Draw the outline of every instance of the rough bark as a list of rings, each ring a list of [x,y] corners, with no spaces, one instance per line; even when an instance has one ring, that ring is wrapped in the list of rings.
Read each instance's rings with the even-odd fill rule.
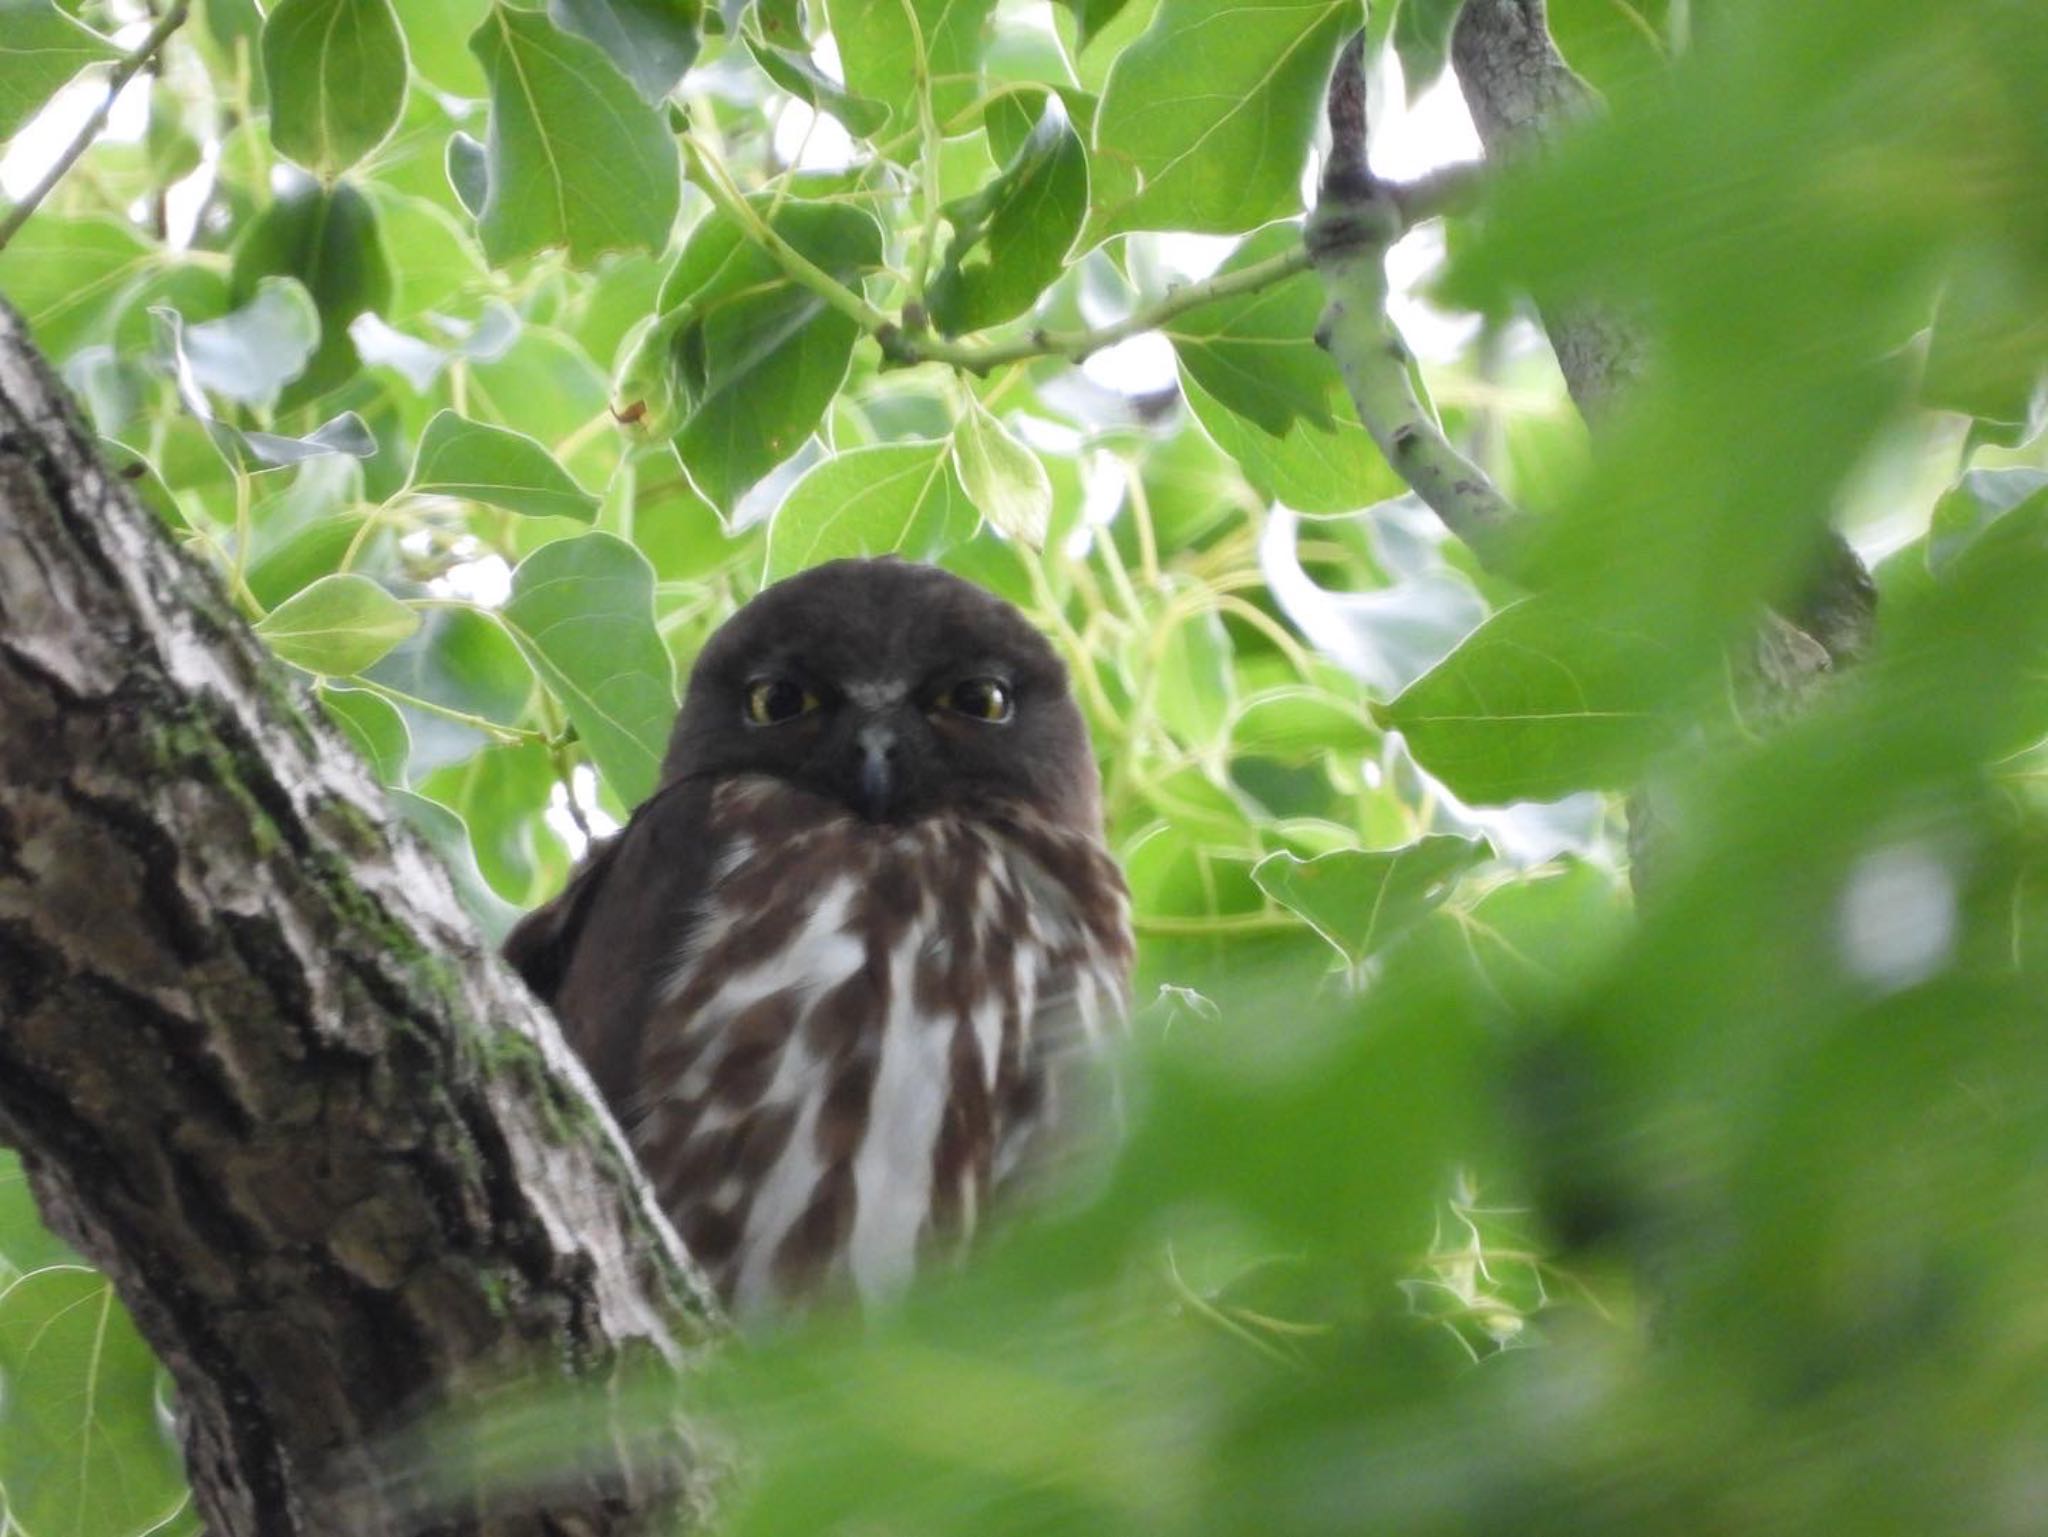
[[[106,1272],[175,1378],[198,1510],[221,1537],[416,1531],[424,1518],[392,1477],[388,1455],[421,1414],[522,1377],[606,1379],[644,1361],[683,1362],[715,1333],[714,1308],[592,1088],[545,1013],[480,941],[434,857],[390,820],[359,761],[242,625],[208,573],[187,559],[106,467],[14,314],[0,304],[0,1139],[21,1149],[50,1223]],[[654,1439],[513,1506],[436,1511],[433,1531],[613,1533],[654,1529],[673,1505],[702,1516],[716,1472],[683,1428],[666,1425]]]

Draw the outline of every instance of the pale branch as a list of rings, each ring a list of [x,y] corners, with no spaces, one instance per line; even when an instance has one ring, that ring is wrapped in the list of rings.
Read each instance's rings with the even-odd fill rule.
[[[1338,366],[1362,423],[1396,472],[1488,568],[1511,576],[1517,570],[1525,520],[1484,471],[1451,445],[1434,416],[1418,397],[1412,374],[1413,359],[1387,313],[1386,253],[1407,226],[1398,189],[1378,179],[1367,165],[1363,33],[1349,41],[1336,63],[1327,102],[1332,144],[1316,206],[1306,227],[1304,244],[1324,285],[1328,301],[1316,337]]]
[[[171,36],[184,24],[189,12],[189,0],[175,0],[136,48],[115,63],[105,95],[42,178],[0,220],[0,249],[4,249],[14,236],[100,134],[118,97],[135,75],[148,65]]]
[[[210,573],[183,553],[98,457],[90,436],[13,313],[0,304],[0,1139],[20,1150],[47,1220],[106,1273],[173,1376],[196,1508],[214,1537],[400,1533],[637,1533],[703,1524],[719,1467],[679,1422],[620,1428],[617,1450],[519,1498],[422,1512],[392,1457],[425,1415],[523,1382],[603,1384],[643,1366],[683,1367],[720,1335],[715,1308],[594,1089],[547,1014],[479,938],[438,862],[388,814],[363,765],[242,622]]]

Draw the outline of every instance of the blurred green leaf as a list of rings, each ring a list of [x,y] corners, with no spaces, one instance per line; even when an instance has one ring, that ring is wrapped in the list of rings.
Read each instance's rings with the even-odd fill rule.
[[[115,218],[62,218],[43,208],[0,251],[0,291],[28,323],[38,345],[59,362],[79,346],[101,338],[124,291],[163,258],[134,228]]]
[[[1465,802],[1490,805],[1519,800],[1551,800],[1578,790],[1632,784],[1654,745],[1668,701],[1658,688],[1655,636],[1603,628],[1581,619],[1572,599],[1541,596],[1516,603],[1489,618],[1438,665],[1376,713],[1384,726],[1401,731],[1417,761]]]
[[[119,58],[119,48],[46,0],[0,0],[0,141],[11,139],[62,86],[87,65]]]
[[[812,565],[839,558],[897,553],[912,559],[926,559],[972,535],[980,520],[954,472],[948,440],[865,447],[825,459],[804,474],[775,513],[768,538],[766,580],[774,581]]]
[[[374,581],[352,573],[324,576],[277,607],[257,623],[256,630],[280,657],[309,671],[344,678],[368,668],[419,627],[419,616],[387,593]]]
[[[1219,10],[1207,0],[1161,0],[1148,31],[1119,56],[1107,83],[1095,127],[1097,156],[1118,159],[1137,171],[1138,188],[1112,205],[1098,201],[1084,238],[1087,246],[1132,229],[1167,229],[1227,234],[1247,230],[1300,209],[1299,180],[1332,61],[1345,33],[1357,24],[1356,6],[1341,0],[1299,0],[1293,4]]]
[[[401,117],[406,90],[407,60],[404,37],[389,0],[280,0],[265,18],[262,35],[263,64],[271,106],[271,137],[277,150],[327,181],[354,165],[385,139]]]
[[[1391,37],[1402,65],[1402,73],[1410,101],[1439,78],[1446,67],[1451,30],[1461,8],[1462,0],[1399,0]],[[1626,5],[1629,0],[1617,0],[1618,4]]]
[[[1376,748],[1380,736],[1363,709],[1310,686],[1288,686],[1259,694],[1241,702],[1230,728],[1233,748],[1242,754],[1274,757],[1286,761],[1306,761],[1332,755],[1362,756]]]
[[[529,516],[563,516],[589,523],[596,513],[598,499],[583,491],[541,444],[520,433],[464,419],[454,411],[437,412],[422,436],[409,480],[410,489],[421,494],[461,497]]]
[[[652,607],[654,573],[638,550],[609,534],[595,533],[547,544],[523,561],[514,573],[512,595],[500,616],[548,688],[559,700],[600,771],[625,805],[635,805],[654,789],[675,709],[674,668],[655,628]]]
[[[265,277],[284,276],[296,279],[311,297],[320,320],[320,345],[305,369],[284,393],[282,404],[288,408],[315,399],[350,378],[361,364],[347,328],[364,311],[383,313],[390,305],[393,288],[391,263],[383,244],[374,205],[346,181],[328,188],[303,182],[281,195],[255,220],[235,247],[230,287],[236,305],[248,304],[257,294]]]
[[[320,341],[321,320],[304,287],[294,278],[265,276],[258,281],[253,299],[225,316],[183,328],[182,351],[201,389],[234,401],[268,408],[287,384],[302,374]]]
[[[1282,851],[1256,866],[1252,876],[1263,891],[1299,915],[1355,966],[1392,942],[1448,896],[1456,878],[1492,852],[1482,840],[1434,835],[1402,848],[1382,851],[1340,850],[1306,860]]]
[[[593,43],[559,31],[541,14],[495,5],[469,42],[491,84],[488,191],[477,221],[485,255],[495,266],[553,247],[563,247],[573,265],[588,265],[605,250],[662,248],[676,216],[681,182],[676,149],[665,124]]]

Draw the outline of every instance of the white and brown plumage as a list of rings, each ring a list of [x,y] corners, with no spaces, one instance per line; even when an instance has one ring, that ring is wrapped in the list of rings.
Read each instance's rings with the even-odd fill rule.
[[[556,1009],[610,1099],[688,1245],[741,1312],[842,1288],[872,1299],[894,1292],[923,1256],[956,1248],[991,1199],[1039,1154],[1060,1120],[1066,1068],[1120,1016],[1131,954],[1123,881],[1102,844],[1096,769],[1061,666],[1041,636],[1007,603],[942,571],[888,560],[833,562],[765,591],[715,634],[695,668],[658,792],[559,898],[516,929],[506,952]]]

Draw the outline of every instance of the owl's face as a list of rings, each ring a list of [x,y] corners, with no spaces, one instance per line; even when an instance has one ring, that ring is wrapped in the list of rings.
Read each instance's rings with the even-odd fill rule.
[[[1099,823],[1098,779],[1083,723],[1061,663],[1045,640],[1012,605],[945,571],[886,558],[836,561],[764,589],[713,635],[694,668],[668,753],[664,779],[764,774],[840,802],[870,822],[895,822],[1001,802],[1024,803],[1055,822],[1093,832]]]

